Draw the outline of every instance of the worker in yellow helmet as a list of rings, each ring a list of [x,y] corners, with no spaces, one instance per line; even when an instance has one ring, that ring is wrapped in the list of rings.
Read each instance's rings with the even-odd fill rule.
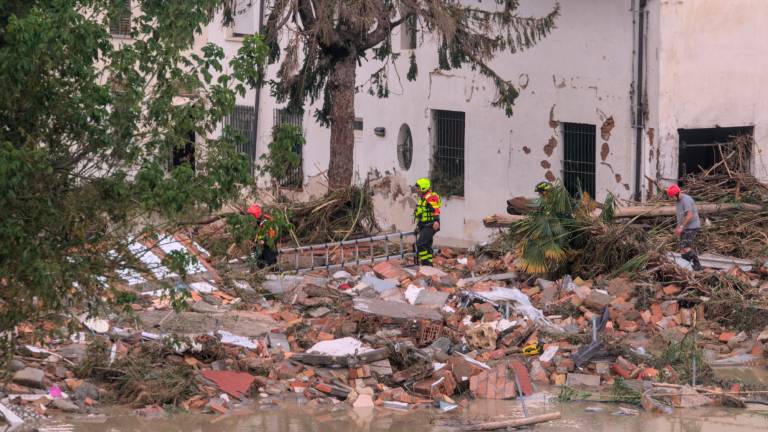
[[[429,179],[425,178],[421,178],[416,181],[415,190],[419,196],[416,208],[414,214],[414,218],[417,224],[416,229],[417,238],[416,241],[417,264],[425,266],[432,266],[433,262],[433,250],[432,248],[434,235],[440,230],[440,218],[442,202],[440,196],[431,190],[431,183]]]

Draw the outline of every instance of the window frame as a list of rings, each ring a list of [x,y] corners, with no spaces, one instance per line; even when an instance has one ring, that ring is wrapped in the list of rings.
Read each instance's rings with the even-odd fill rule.
[[[464,197],[466,192],[466,112],[432,109],[433,136],[432,141],[433,145],[431,159],[431,174],[433,189],[444,196]]]
[[[594,200],[597,188],[597,126],[594,124],[561,122],[561,132],[563,140],[562,169],[563,185],[571,195],[577,197],[579,191],[587,192]]]

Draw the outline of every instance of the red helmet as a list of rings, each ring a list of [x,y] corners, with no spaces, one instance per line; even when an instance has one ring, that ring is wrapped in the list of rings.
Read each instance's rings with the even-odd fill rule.
[[[668,187],[667,192],[668,196],[673,198],[677,197],[680,193],[681,191],[680,187],[676,184],[672,184]]]
[[[258,204],[253,204],[248,208],[247,213],[251,215],[255,218],[257,219],[261,218],[263,214],[262,209]]]

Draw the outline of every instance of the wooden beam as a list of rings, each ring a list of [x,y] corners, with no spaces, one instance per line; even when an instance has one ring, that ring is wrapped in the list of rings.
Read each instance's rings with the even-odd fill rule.
[[[468,431],[486,431],[502,429],[510,427],[518,427],[536,424],[556,420],[561,418],[561,412],[553,412],[555,413],[550,413],[523,418],[509,420],[490,422],[464,426],[461,430]]]

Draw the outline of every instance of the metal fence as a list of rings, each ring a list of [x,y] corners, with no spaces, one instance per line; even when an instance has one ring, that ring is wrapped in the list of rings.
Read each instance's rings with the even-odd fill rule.
[[[255,111],[254,107],[237,105],[232,113],[225,119],[224,123],[225,127],[229,127],[241,137],[237,144],[237,150],[247,156],[249,161],[251,174],[253,174],[255,169],[256,151],[256,137],[253,130],[253,126]]]
[[[285,179],[281,183],[281,187],[300,188],[303,186],[303,149],[301,145],[297,145],[294,150],[299,157],[299,163],[297,167],[288,172]],[[286,109],[275,109],[273,115],[273,121],[274,127],[277,127],[286,124],[297,127],[303,131],[303,115],[300,113],[290,111]]]
[[[596,125],[572,123],[562,123],[564,147],[563,170],[563,182],[565,187],[571,195],[576,196],[580,191],[589,193],[591,197],[595,197],[596,187]]]
[[[435,190],[447,196],[464,196],[465,142],[465,112],[435,110],[433,115],[435,126],[435,144],[432,171],[432,179]]]

